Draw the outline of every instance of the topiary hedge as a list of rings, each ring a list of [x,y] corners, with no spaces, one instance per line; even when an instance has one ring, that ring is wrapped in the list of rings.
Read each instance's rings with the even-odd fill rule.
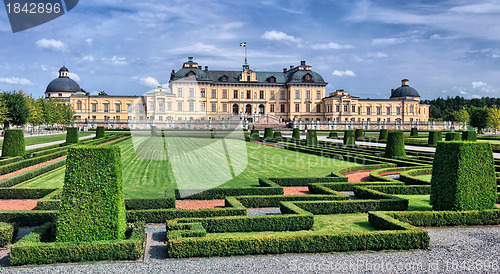
[[[386,129],[381,129],[379,135],[379,140],[387,140],[388,136],[388,130]]]
[[[253,139],[258,139],[259,137],[259,131],[254,129],[252,129],[250,133],[250,138]]]
[[[96,130],[96,137],[94,138],[100,138],[105,137],[105,128],[102,126],[98,126]]]
[[[264,139],[272,139],[273,137],[273,128],[267,127],[269,128],[265,128],[264,133]]]
[[[22,129],[6,129],[4,135],[2,150],[2,157],[10,157],[23,156],[26,154],[24,137],[24,133]]]
[[[294,128],[292,134],[292,139],[299,140],[300,140],[300,129],[298,128]]]
[[[445,141],[460,141],[461,139],[460,133],[458,132],[447,132],[445,136]]]
[[[316,130],[308,130],[307,132],[306,141],[306,145],[309,146],[318,146],[318,143],[317,134]]]
[[[126,220],[122,180],[122,171],[120,150],[118,146],[78,146],[73,148],[69,148],[59,216],[57,222],[57,241],[61,242],[84,241],[115,240],[124,238]]]
[[[427,144],[431,146],[436,146],[438,142],[442,141],[442,132],[440,131],[429,131],[428,141]]]
[[[343,143],[346,146],[354,146],[355,144],[355,135],[353,130],[345,130],[344,134]]]
[[[419,136],[418,135],[418,128],[414,127],[412,128],[411,129],[410,136],[413,137]]]
[[[281,138],[282,138],[282,133],[278,131],[274,132],[274,136],[273,134],[274,139]]]
[[[0,222],[0,248],[2,248],[13,241],[15,238],[17,234],[18,230],[18,228],[17,224],[13,223],[6,223]]]
[[[75,144],[79,142],[79,135],[78,128],[76,127],[68,127],[67,130],[66,139],[66,143],[69,144]]]
[[[500,210],[496,209],[488,210],[456,211],[419,211],[397,212],[382,212],[385,214],[404,222],[420,227],[432,227],[455,226],[488,225],[500,225]]]
[[[431,203],[434,210],[477,210],[494,208],[497,197],[496,192],[497,187],[495,174],[494,161],[490,144],[485,143],[454,141],[448,142],[440,142],[436,150],[432,171],[431,186]]]
[[[475,131],[463,131],[462,134],[462,140],[465,141],[477,141],[477,136]]]
[[[397,157],[402,157],[406,156],[406,153],[404,143],[404,135],[403,131],[391,131],[389,132],[388,133],[388,137],[385,152],[384,157],[390,158]]]
[[[355,129],[355,139],[358,140],[362,138],[363,138],[363,129],[359,128],[360,129]]]
[[[338,133],[333,131],[330,131],[329,134],[328,138],[338,138]]]

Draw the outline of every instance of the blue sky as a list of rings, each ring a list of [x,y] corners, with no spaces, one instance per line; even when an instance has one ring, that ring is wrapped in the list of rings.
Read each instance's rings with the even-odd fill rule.
[[[410,79],[410,85],[418,90],[423,99],[460,95],[469,98],[485,96],[500,97],[500,1],[352,1],[302,0],[200,1],[196,0],[156,1],[83,0],[66,15],[35,28],[12,34],[5,9],[0,10],[0,89],[8,91],[21,89],[37,97],[42,96],[48,83],[56,77],[58,69],[64,64],[69,68],[72,77],[86,90],[91,92],[103,90],[112,95],[142,95],[157,84],[168,84],[171,70],[178,70],[189,55],[193,56],[198,63],[211,69],[240,70],[244,60],[244,51],[238,44],[246,40],[250,67],[262,71],[278,71],[304,60],[329,83],[327,90],[344,89],[361,98],[389,98],[391,88],[397,88],[404,77]]]

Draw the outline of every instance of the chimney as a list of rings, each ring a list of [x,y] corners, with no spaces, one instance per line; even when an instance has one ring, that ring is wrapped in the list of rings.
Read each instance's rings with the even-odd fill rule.
[[[295,67],[293,65],[290,65],[290,70],[291,70]]]
[[[205,71],[208,71],[208,66],[205,66]]]
[[[301,66],[305,66],[306,65],[306,61],[301,61]]]
[[[403,79],[402,82],[402,86],[409,86],[409,80],[407,79]]]
[[[283,68],[283,73],[286,73],[287,72],[287,68]]]

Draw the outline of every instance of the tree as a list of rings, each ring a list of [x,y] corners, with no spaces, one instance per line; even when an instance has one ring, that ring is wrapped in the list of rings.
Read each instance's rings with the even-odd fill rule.
[[[26,99],[22,91],[18,92],[15,91],[11,92],[5,92],[2,96],[5,102],[5,104],[8,110],[7,116],[10,121],[4,122],[5,128],[9,128],[9,123],[17,126],[21,126],[27,123],[28,118],[29,114],[29,110],[26,101]]]
[[[469,113],[465,107],[461,107],[463,108],[458,111],[455,111],[451,112],[446,115],[445,115],[443,119],[446,121],[461,122],[468,122],[470,118],[470,117]]]
[[[3,97],[4,96],[0,96],[0,124],[4,124],[4,123],[9,121],[8,113],[8,109],[7,109],[5,101]]]
[[[495,130],[495,132],[500,129],[500,110],[495,104],[490,110],[489,120],[488,122],[489,126]]]
[[[475,107],[470,110],[470,125],[477,128],[478,133],[481,133],[483,129],[487,128],[488,126],[490,111],[488,108],[481,108]]]
[[[27,120],[27,124],[28,123],[32,125],[35,126],[43,124],[43,111],[42,107],[38,104],[37,100],[35,99],[30,95],[25,95],[27,106],[29,110],[29,115]]]

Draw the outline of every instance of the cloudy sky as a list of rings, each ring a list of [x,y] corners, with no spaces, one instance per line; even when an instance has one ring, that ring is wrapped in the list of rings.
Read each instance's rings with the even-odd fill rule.
[[[418,90],[423,99],[460,95],[469,98],[485,96],[500,98],[500,1],[436,1],[432,0],[410,1],[389,0],[373,1],[296,0],[206,1],[191,0],[137,1],[109,0],[83,0],[67,14],[40,26],[13,34],[4,8],[0,10],[0,89],[8,91],[21,89],[37,97],[42,96],[48,83],[56,77],[58,69],[64,64],[70,69],[71,75],[84,89],[91,92],[103,90],[112,95],[140,95],[157,85],[168,83],[171,70],[178,70],[189,55],[193,56],[198,63],[211,69],[240,70],[244,60],[244,51],[238,44],[246,40],[250,67],[262,71],[278,71],[304,60],[329,83],[327,90],[344,89],[361,98],[389,98],[391,88],[397,88],[404,77],[410,79],[410,85]]]

